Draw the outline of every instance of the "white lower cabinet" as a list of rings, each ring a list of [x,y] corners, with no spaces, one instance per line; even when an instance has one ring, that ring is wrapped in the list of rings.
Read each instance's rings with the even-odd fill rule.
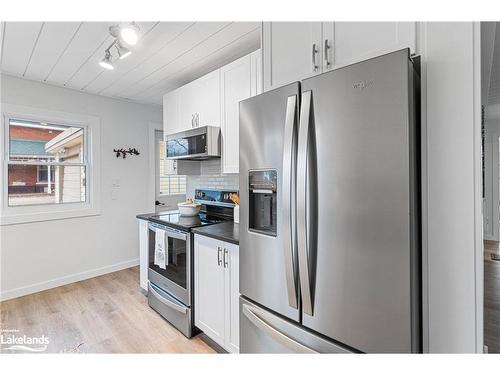
[[[195,314],[195,325],[219,345],[231,353],[239,353],[239,272],[239,246],[201,235],[196,234],[194,244],[194,260],[195,302],[194,306]]]
[[[149,239],[148,224],[147,220],[138,219],[139,229],[139,255],[140,277],[140,285],[143,290],[147,291],[148,289],[148,243]]]

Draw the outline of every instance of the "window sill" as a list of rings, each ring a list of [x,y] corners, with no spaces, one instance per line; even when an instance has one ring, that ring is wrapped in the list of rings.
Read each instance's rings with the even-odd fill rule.
[[[90,208],[69,209],[50,212],[47,211],[43,212],[37,212],[22,214],[3,214],[0,218],[0,226],[4,226],[37,222],[41,222],[55,220],[59,220],[82,217],[95,216],[102,214],[100,208]]]

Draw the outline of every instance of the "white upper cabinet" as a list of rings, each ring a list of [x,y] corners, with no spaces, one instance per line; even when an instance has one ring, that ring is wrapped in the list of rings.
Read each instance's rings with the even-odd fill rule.
[[[208,125],[213,126],[220,126],[221,117],[220,86],[220,71],[216,70],[163,96],[164,128],[164,134],[168,135],[178,132],[188,130],[194,127],[204,126]]]
[[[220,73],[218,69],[188,84],[181,88],[181,103],[180,105],[181,119],[183,130],[201,126],[220,126],[221,115],[220,108]]]
[[[260,95],[263,91],[263,82],[262,59],[262,53],[261,49],[260,49],[250,54],[251,66],[251,96]]]
[[[174,133],[181,130],[180,113],[180,90],[175,90],[163,96],[163,113],[164,133],[165,135]]]
[[[278,87],[291,82],[312,76],[320,72],[322,51],[321,43],[322,39],[322,22],[264,22],[263,27],[262,41],[263,45],[264,81],[264,90]]]
[[[263,74],[261,49],[256,51],[218,69],[163,96],[163,108],[164,132],[165,136],[200,126],[221,126],[221,139],[222,155],[221,168],[223,173],[239,173],[239,102],[250,97],[263,93]],[[181,165],[172,163],[169,170],[169,174],[179,174],[181,169],[174,170],[175,165]]]
[[[263,66],[264,90],[268,90],[346,65],[399,49],[409,48],[413,54],[416,48],[416,22],[264,22],[262,31],[263,51]]]
[[[222,120],[221,123],[222,147],[222,173],[238,173],[239,169],[239,102],[252,96],[252,85],[251,56],[247,55],[225,66],[220,69],[221,87]]]
[[[409,47],[412,53],[415,52],[416,38],[416,22],[325,22],[323,25],[323,48],[327,47],[326,52],[323,53],[323,71],[337,67],[346,65],[400,49]]]

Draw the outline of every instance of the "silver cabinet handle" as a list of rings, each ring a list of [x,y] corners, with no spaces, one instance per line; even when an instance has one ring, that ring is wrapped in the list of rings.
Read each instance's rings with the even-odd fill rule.
[[[225,247],[224,249],[224,253],[223,257],[224,261],[224,268],[227,268],[228,266],[228,251]]]
[[[297,285],[294,263],[294,255],[296,252],[294,216],[293,208],[295,205],[295,192],[293,187],[295,186],[295,172],[296,126],[297,95],[288,96],[287,102],[284,135],[284,148],[282,164],[283,164],[282,191],[282,195],[283,199],[282,204],[283,219],[282,224],[284,259],[287,290],[289,306],[293,308],[298,308]]]
[[[257,315],[257,311],[252,307],[243,303],[242,309],[243,313],[255,326],[263,331],[273,338],[276,341],[296,353],[318,353],[310,348],[292,339],[281,332],[272,326]]]
[[[188,310],[186,307],[178,305],[178,304],[162,296],[156,291],[154,286],[153,286],[149,280],[148,279],[149,290],[156,298],[166,305],[181,313],[186,314]]]
[[[220,247],[218,247],[217,258],[217,262],[219,267],[222,263],[221,257],[222,253],[222,248]]]
[[[302,95],[299,125],[297,171],[297,236],[298,258],[300,282],[303,305],[303,311],[309,315],[313,315],[310,284],[309,265],[309,232],[307,216],[307,174],[309,133],[310,119],[311,95],[311,91],[304,91]]]
[[[316,55],[318,51],[316,47],[316,43],[313,43],[312,48],[312,58],[313,70],[315,73],[318,69],[318,66],[316,62]]]
[[[327,38],[326,40],[325,38],[324,43],[324,60],[327,68],[328,68],[332,65],[331,64],[329,60],[329,50],[331,47]]]

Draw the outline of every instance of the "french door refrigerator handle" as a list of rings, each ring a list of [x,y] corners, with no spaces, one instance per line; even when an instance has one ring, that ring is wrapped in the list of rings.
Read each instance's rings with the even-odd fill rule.
[[[313,316],[313,311],[311,295],[309,268],[309,256],[308,241],[309,231],[307,219],[307,174],[309,130],[310,122],[311,91],[306,91],[302,93],[299,125],[298,146],[297,169],[297,231],[298,259],[300,282],[301,291],[303,306],[303,311],[309,315]]]
[[[294,340],[287,336],[258,316],[258,313],[250,305],[243,304],[242,309],[243,314],[258,328],[269,335],[276,341],[285,346],[291,350],[296,353],[318,353],[310,348]]]
[[[294,204],[294,188],[295,184],[294,177],[294,150],[296,119],[297,95],[288,96],[287,102],[284,135],[283,172],[282,180],[283,208],[283,221],[282,226],[286,281],[289,306],[296,309],[298,308],[297,286],[294,263],[295,235],[295,231],[292,212],[292,208]]]

